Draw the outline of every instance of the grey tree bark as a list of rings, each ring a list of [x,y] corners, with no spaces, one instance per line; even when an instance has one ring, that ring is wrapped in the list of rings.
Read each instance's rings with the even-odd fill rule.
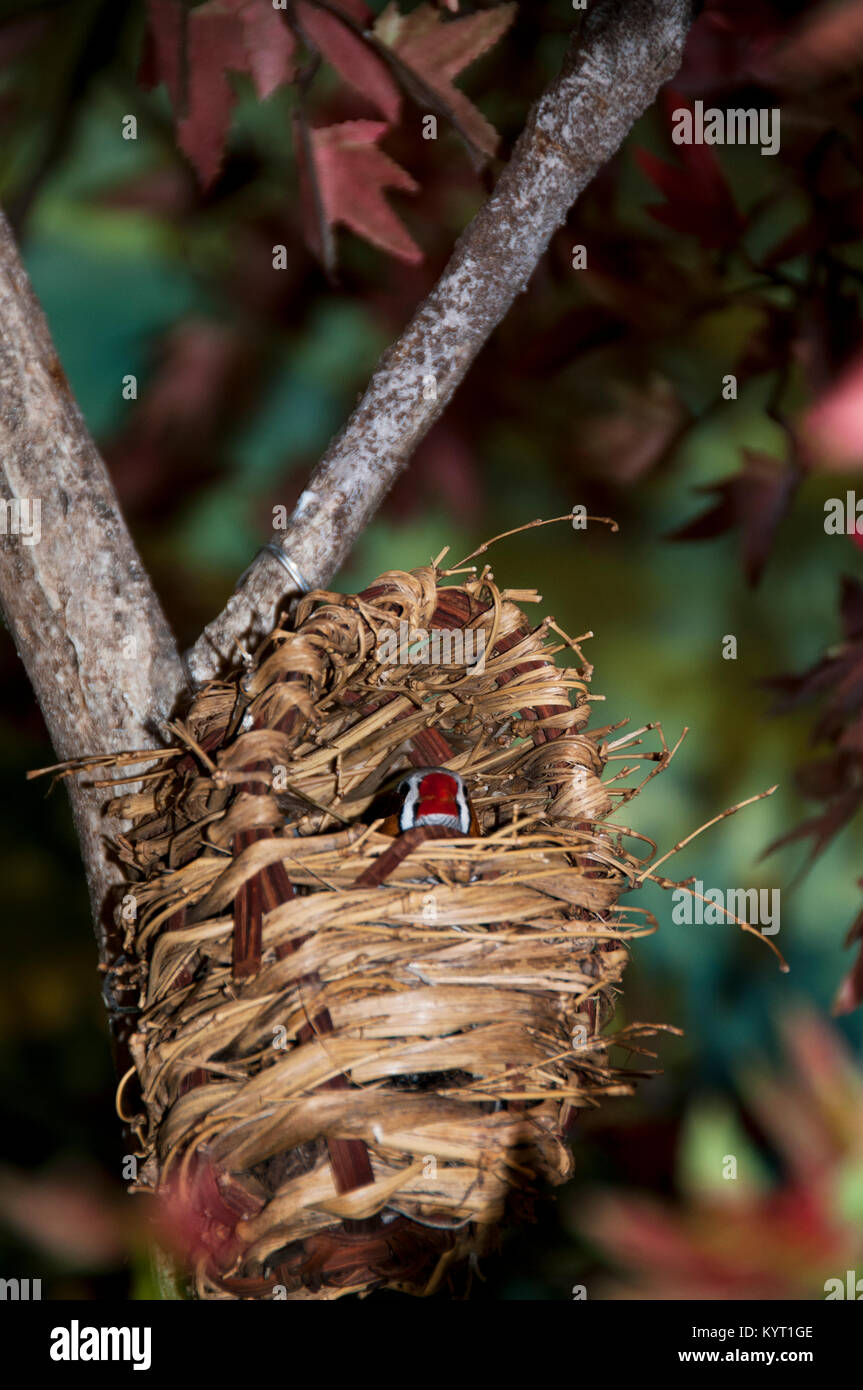
[[[4,617],[28,674],[59,759],[66,760],[85,753],[164,746],[158,730],[187,681],[173,636],[122,516],[114,488],[74,400],[5,218],[0,214],[0,474],[5,524],[0,535],[0,596]],[[86,872],[100,952],[104,958],[106,896],[121,874],[105,854],[101,811],[106,793],[89,790],[70,778],[69,789]]]

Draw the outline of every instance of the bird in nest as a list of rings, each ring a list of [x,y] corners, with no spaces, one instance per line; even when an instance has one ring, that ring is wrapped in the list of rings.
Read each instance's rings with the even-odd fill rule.
[[[399,802],[398,811],[385,819],[380,831],[395,836],[413,829],[436,826],[450,831],[455,835],[479,835],[479,825],[465,787],[464,779],[456,772],[437,767],[415,769],[402,778],[395,789]]]

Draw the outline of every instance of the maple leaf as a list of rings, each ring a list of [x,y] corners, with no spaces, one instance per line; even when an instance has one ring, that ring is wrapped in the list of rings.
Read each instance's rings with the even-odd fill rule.
[[[848,1174],[858,1172],[863,1155],[863,1127],[860,1122],[863,1074],[843,1039],[812,1012],[798,1009],[784,1016],[781,1035],[790,1061],[781,1070],[749,1061],[740,1080],[748,1132],[765,1136],[744,1167],[756,1172],[760,1149],[768,1141],[780,1164],[779,1176],[721,1193],[695,1183],[674,1203],[632,1190],[593,1189],[577,1202],[572,1213],[576,1226],[618,1267],[612,1284],[600,1286],[599,1298],[782,1300],[822,1297],[825,1277],[854,1263],[860,1252],[859,1226],[842,1214]],[[697,1104],[688,1117],[694,1130],[705,1112]],[[743,1143],[751,1142],[741,1129]]]
[[[182,55],[185,38],[185,12],[180,0],[148,0],[148,21],[147,36],[151,50],[145,54],[146,67],[139,74],[139,81],[146,90],[156,86],[160,80],[164,82],[176,113],[183,107]]]
[[[762,683],[779,695],[770,713],[784,714],[818,695],[823,706],[812,732],[812,742],[829,741],[834,745],[834,751],[799,768],[796,775],[797,786],[805,796],[824,802],[822,813],[809,818],[770,845],[765,853],[808,837],[813,842],[800,874],[806,871],[840,831],[857,815],[863,803],[860,773],[863,766],[863,584],[848,575],[842,581],[840,612],[843,641],[803,673],[778,676]],[[863,944],[856,961],[841,984],[832,1004],[834,1014],[849,1013],[863,1002]],[[863,940],[863,912],[859,914],[848,935],[846,947]]]
[[[320,256],[328,270],[332,270],[332,254],[327,247],[326,234],[333,225],[344,225],[379,248],[409,263],[416,263],[422,259],[422,253],[386,201],[383,191],[389,188],[407,192],[417,192],[418,184],[403,168],[376,146],[388,127],[384,121],[356,120],[308,131],[308,142],[298,141],[297,146],[304,197],[308,241]],[[315,189],[319,195],[322,226],[315,226]]]
[[[424,3],[408,15],[401,15],[395,3],[389,3],[375,23],[373,33],[380,44],[389,49],[396,60],[405,85],[420,105],[441,115],[451,122],[465,141],[475,160],[480,164],[496,153],[498,142],[497,132],[463,93],[454,86],[454,78],[496,43],[509,27],[515,16],[517,4],[509,3],[465,17],[444,21],[440,11]]]
[[[395,122],[399,116],[401,101],[399,90],[386,65],[367,43],[331,13],[321,10],[303,0],[295,7],[302,33],[337,71],[344,81],[368,99],[391,122]]]
[[[823,701],[822,711],[813,731],[813,741],[827,740],[838,743],[840,748],[856,749],[861,708],[863,704],[863,586],[855,579],[843,577],[840,610],[843,640],[802,673],[776,676],[763,683],[778,694],[770,714],[785,714],[800,707],[815,697]]]
[[[210,0],[187,15],[179,0],[149,0],[149,18],[156,72],[164,80],[174,105],[179,144],[196,170],[205,189],[213,183],[220,170],[235,98],[227,71],[249,73],[262,101],[292,75],[295,39],[268,0]],[[184,54],[187,79],[183,89]]]
[[[797,470],[784,465],[774,458],[748,449],[743,449],[744,464],[741,472],[731,478],[698,490],[713,494],[717,499],[709,510],[668,537],[675,541],[713,538],[737,525],[742,529],[744,570],[748,583],[754,586],[761,577],[776,530],[787,512],[798,482]]]
[[[856,815],[863,803],[863,794],[858,790],[853,790],[831,799],[823,812],[807,819],[769,844],[762,857],[766,857],[779,849],[803,839],[812,839],[810,851],[797,877],[799,878],[810,869],[816,860]]]
[[[642,171],[665,198],[666,202],[649,206],[647,210],[654,219],[675,231],[696,236],[705,248],[722,248],[736,244],[745,225],[745,221],[736,206],[719,160],[708,145],[692,143],[675,148],[681,163],[675,166],[644,149],[636,149],[635,158]],[[679,94],[670,91],[663,94],[663,105],[670,120],[673,111],[683,108],[694,109]]]
[[[294,75],[293,55],[296,39],[277,14],[269,0],[222,0],[229,10],[235,13],[240,25],[248,65],[240,69],[251,74],[259,99],[264,100]]]

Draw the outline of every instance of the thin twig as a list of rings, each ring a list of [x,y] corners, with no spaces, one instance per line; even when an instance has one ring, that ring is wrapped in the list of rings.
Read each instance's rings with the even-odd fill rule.
[[[778,788],[778,783],[774,786],[728,808],[699,827],[689,835],[678,842],[652,866],[651,875],[643,873],[636,878],[634,886],[644,878],[652,875],[659,866],[687,845],[699,835],[716,824],[747,806],[755,803],[772,795]]]

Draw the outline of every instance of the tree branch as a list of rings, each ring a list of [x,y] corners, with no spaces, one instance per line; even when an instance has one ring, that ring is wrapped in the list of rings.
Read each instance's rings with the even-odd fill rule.
[[[311,587],[327,585],[432,423],[437,419],[485,342],[527,283],[554,232],[581,191],[617,149],[634,122],[653,101],[659,86],[677,72],[691,16],[690,0],[594,0],[580,34],[570,45],[561,74],[536,105],[493,194],[460,238],[440,280],[401,335],[380,360],[364,396],[316,468],[286,530],[272,537]],[[186,657],[195,681],[209,679],[236,655],[235,638],[249,644],[272,627],[279,608],[300,591],[273,555],[264,551],[238,586],[221,615],[210,624]]]
[[[163,746],[157,730],[187,681],[175,642],[122,517],[114,489],[73,398],[5,218],[0,214],[0,604],[39,703],[60,760],[90,752]],[[68,786],[87,875],[100,952],[105,956],[105,900],[111,886],[121,881],[119,870],[104,855],[102,812],[106,793],[85,790],[75,778]]]

